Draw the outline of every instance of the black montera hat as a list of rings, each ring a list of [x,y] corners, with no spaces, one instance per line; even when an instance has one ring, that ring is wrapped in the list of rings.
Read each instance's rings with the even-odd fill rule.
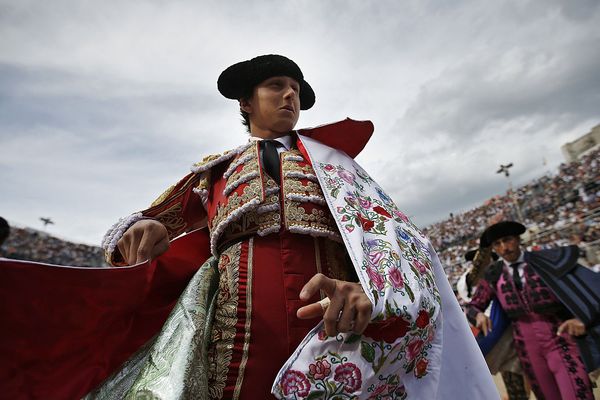
[[[473,261],[474,258],[478,250],[479,249],[472,249],[465,253],[464,257],[466,261]],[[499,256],[494,252],[491,252],[491,256],[493,261],[495,261],[497,260]]]
[[[306,110],[312,107],[315,102],[315,93],[309,84],[305,81],[301,70],[295,62],[283,56],[270,54],[258,56],[250,60],[239,62],[229,67],[222,72],[218,79],[217,84],[219,92],[226,98],[238,100],[249,94],[256,85],[273,76],[287,76],[296,80],[300,85],[300,106],[301,110]]]
[[[509,236],[519,236],[526,231],[526,227],[518,222],[512,221],[503,221],[498,223],[497,223],[490,226],[484,231],[481,237],[480,242],[480,247],[487,247],[491,246],[494,241],[501,238]]]

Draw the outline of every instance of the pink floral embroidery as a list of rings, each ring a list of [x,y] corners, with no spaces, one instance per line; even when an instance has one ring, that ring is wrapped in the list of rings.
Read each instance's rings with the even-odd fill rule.
[[[328,339],[328,337],[324,330],[320,330],[317,336],[320,341],[324,341]]]
[[[356,199],[354,196],[348,196],[344,197],[345,202],[351,205],[355,205],[357,204]]]
[[[398,218],[405,222],[408,222],[409,220],[407,216],[405,214],[398,210],[393,210],[394,215]]]
[[[386,255],[383,251],[371,249],[368,254],[368,259],[369,263],[373,266],[378,266],[380,262],[384,259]]]
[[[334,381],[341,383],[344,387],[344,391],[351,393],[356,391],[361,388],[362,382],[362,377],[361,372],[357,366],[353,363],[348,362],[340,364],[335,370]]]
[[[413,265],[420,273],[424,274],[427,272],[427,268],[425,264],[416,259],[413,260]]]
[[[309,393],[310,387],[310,383],[307,378],[302,372],[294,370],[287,370],[282,379],[282,386],[283,392],[286,396],[294,394],[301,397],[306,397]]]
[[[372,204],[369,200],[363,198],[359,198],[359,202],[360,206],[366,209],[367,209],[371,208]]]
[[[411,342],[407,345],[407,359],[409,362],[416,358],[421,352],[424,346],[424,341],[420,339],[416,339]]]
[[[309,365],[309,372],[315,380],[321,380],[325,378],[330,375],[331,371],[331,364],[326,360],[320,360],[315,363]]]
[[[355,178],[354,174],[343,169],[339,169],[337,173],[339,177],[340,177],[349,184],[352,185],[354,184]]]
[[[323,168],[327,171],[330,172],[336,169],[335,168],[334,166],[330,164],[326,164]]]
[[[368,267],[367,268],[367,273],[372,283],[378,290],[382,290],[385,286],[385,282],[383,278],[375,269],[370,266]]]
[[[404,282],[402,274],[399,268],[395,267],[389,270],[389,276],[392,286],[397,289],[401,289],[404,285]]]

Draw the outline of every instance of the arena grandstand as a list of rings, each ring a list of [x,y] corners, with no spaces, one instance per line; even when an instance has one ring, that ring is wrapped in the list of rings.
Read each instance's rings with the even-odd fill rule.
[[[600,149],[595,149],[573,162],[560,165],[557,171],[544,176],[503,195],[493,197],[480,206],[460,214],[453,214],[450,218],[427,227],[423,231],[432,241],[446,270],[450,282],[454,284],[466,268],[463,256],[470,249],[478,247],[479,237],[487,225],[501,219],[521,220],[516,203],[520,209],[522,220],[529,230],[523,237],[528,249],[539,249],[574,244],[579,245],[585,260],[591,266],[597,266],[600,262]]]
[[[104,260],[104,253],[100,247],[74,243],[57,238],[45,232],[29,228],[23,228],[11,226],[9,236],[0,248],[0,257],[23,260],[27,260],[53,264],[86,267],[98,267],[107,266]]]
[[[463,256],[467,250],[477,247],[480,234],[493,219],[520,219],[514,202],[517,202],[525,224],[529,229],[525,237],[527,248],[536,249],[571,244],[577,244],[585,253],[589,265],[600,265],[600,149],[596,149],[576,161],[566,164],[561,164],[556,172],[542,177],[503,195],[493,197],[480,206],[426,227],[424,231],[431,239],[446,269],[450,282],[454,284],[465,268]],[[65,241],[35,229],[11,227],[10,236],[0,248],[0,256],[7,258],[29,260],[54,264],[97,267],[106,266],[101,248]]]

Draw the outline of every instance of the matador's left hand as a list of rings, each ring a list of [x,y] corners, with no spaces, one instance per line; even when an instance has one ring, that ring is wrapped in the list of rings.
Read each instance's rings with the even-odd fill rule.
[[[580,336],[586,334],[586,328],[582,321],[578,319],[570,319],[563,322],[559,327],[557,331],[557,335],[561,335],[563,332],[567,332],[570,336]]]
[[[335,336],[339,333],[352,332],[361,334],[369,324],[372,310],[372,305],[359,283],[347,282],[329,278],[319,272],[310,279],[303,288],[300,294],[300,299],[306,301],[320,290],[324,291],[330,301],[328,306],[324,306],[324,302],[316,302],[300,308],[297,312],[298,319],[308,319],[323,316],[325,331],[328,336]]]

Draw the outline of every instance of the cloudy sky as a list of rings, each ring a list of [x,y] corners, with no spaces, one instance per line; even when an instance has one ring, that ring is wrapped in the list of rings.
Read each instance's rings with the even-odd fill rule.
[[[187,173],[190,165],[208,154],[231,148],[247,140],[237,114],[237,104],[220,96],[216,89],[216,78],[227,65],[261,54],[280,53],[296,60],[318,95],[315,107],[301,115],[298,127],[314,126],[348,117],[373,120],[376,134],[358,160],[392,196],[400,207],[421,226],[443,219],[448,213],[464,211],[507,189],[506,178],[494,173],[500,163],[513,162],[512,176],[516,185],[554,170],[563,159],[559,146],[582,135],[600,122],[600,6],[597,0],[433,1],[398,1],[300,0],[280,1],[26,1],[0,0],[0,214],[14,224],[41,228],[40,216],[52,217],[56,224],[47,228],[50,233],[79,242],[98,244],[105,230],[119,217],[144,208],[162,191]]]

